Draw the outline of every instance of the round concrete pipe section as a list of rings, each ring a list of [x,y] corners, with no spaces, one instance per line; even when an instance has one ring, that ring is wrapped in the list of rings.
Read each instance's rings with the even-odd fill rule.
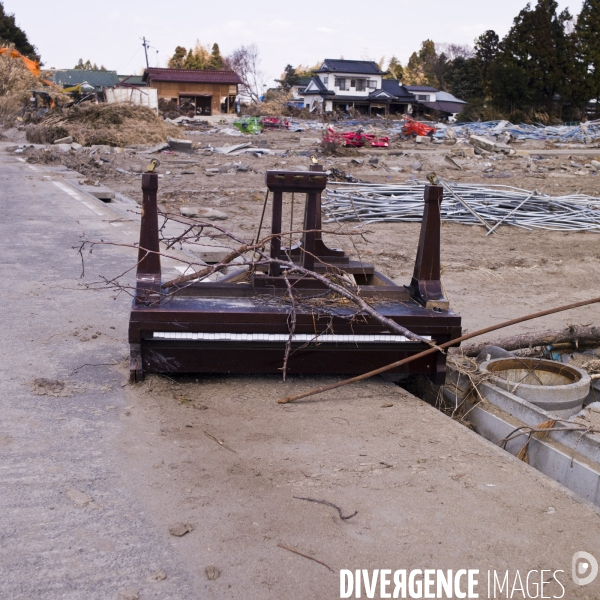
[[[501,358],[484,362],[479,367],[480,371],[488,376],[491,383],[549,412],[562,418],[569,418],[581,410],[583,401],[589,393],[591,379],[587,372],[581,369],[550,360],[514,357],[515,358]]]

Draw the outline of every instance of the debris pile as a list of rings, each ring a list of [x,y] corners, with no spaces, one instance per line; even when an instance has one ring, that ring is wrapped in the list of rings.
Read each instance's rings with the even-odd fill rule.
[[[389,137],[385,136],[378,136],[374,134],[365,133],[361,130],[337,133],[333,128],[328,128],[323,137],[322,145],[333,144],[338,144],[347,147],[354,147],[356,148],[365,146],[382,148],[389,147]]]
[[[472,136],[483,136],[489,138],[493,136],[504,136],[506,141],[514,140],[525,141],[548,141],[556,143],[571,143],[588,144],[600,141],[600,119],[576,125],[566,125],[552,126],[520,124],[515,125],[507,121],[500,121],[460,123],[447,128],[443,127],[434,135],[437,139],[442,139],[454,134],[459,138],[468,140]]]
[[[600,232],[600,198],[581,194],[574,194],[563,196],[552,196],[509,186],[496,185],[485,187],[472,184],[443,183],[447,192],[441,206],[441,220],[462,224],[473,225],[487,223],[489,230],[499,223],[519,227],[527,230],[540,229],[555,231],[581,231]],[[423,182],[414,184],[394,185],[360,184],[327,189],[322,208],[328,216],[326,222],[359,221],[364,223],[385,222],[420,222],[423,214]]]
[[[125,103],[120,104],[89,104],[80,107],[76,106],[68,109],[50,111],[41,120],[26,127],[27,141],[34,143],[52,143],[61,138],[71,137],[77,143],[85,146],[100,145],[122,147],[137,144],[154,144],[165,141],[169,136],[176,138],[182,135],[177,128],[165,122],[149,108]]]
[[[22,121],[28,107],[32,94],[39,94],[33,90],[42,89],[43,82],[38,75],[33,74],[24,61],[32,63],[16,52],[16,58],[13,51],[0,54],[0,121],[6,125],[10,125],[16,121]],[[64,99],[65,97],[57,88],[45,87],[43,93],[52,104],[56,99]]]

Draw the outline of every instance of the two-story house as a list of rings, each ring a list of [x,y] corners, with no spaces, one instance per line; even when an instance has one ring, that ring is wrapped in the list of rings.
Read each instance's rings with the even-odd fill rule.
[[[427,86],[416,86],[404,85],[398,80],[383,78],[384,74],[374,61],[361,61],[326,59],[300,95],[304,100],[304,105],[312,111],[318,109],[327,113],[338,111],[347,112],[350,107],[370,116],[377,114],[403,114],[410,113],[418,117],[426,114],[439,119],[454,119],[463,110],[467,103],[446,92]]]
[[[345,112],[351,107],[365,114],[376,114],[403,113],[411,110],[411,105],[416,100],[398,81],[382,79],[384,74],[374,61],[361,61],[326,59],[301,95],[304,99],[304,105],[312,110],[319,108],[326,113],[338,110]]]

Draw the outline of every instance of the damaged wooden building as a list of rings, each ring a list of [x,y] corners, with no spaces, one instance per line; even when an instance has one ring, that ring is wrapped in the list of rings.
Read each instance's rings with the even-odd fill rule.
[[[242,82],[235,72],[227,70],[208,70],[161,68],[149,68],[144,71],[143,80],[149,87],[157,89],[159,101],[163,100],[176,102],[178,106],[184,106],[194,110],[196,115],[206,116],[223,113],[235,113],[238,91],[238,87]]]

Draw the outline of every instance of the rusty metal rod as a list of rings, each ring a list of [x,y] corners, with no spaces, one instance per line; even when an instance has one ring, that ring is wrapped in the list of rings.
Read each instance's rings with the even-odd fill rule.
[[[362,381],[431,354],[435,352],[439,349],[444,349],[475,337],[520,323],[541,317],[597,303],[600,303],[600,296],[592,299],[571,304],[535,313],[485,328],[449,341],[436,347],[433,347],[414,355],[355,377],[336,383],[318,387],[306,392],[278,400],[278,404],[285,404],[320,393],[341,387],[355,382]]]

